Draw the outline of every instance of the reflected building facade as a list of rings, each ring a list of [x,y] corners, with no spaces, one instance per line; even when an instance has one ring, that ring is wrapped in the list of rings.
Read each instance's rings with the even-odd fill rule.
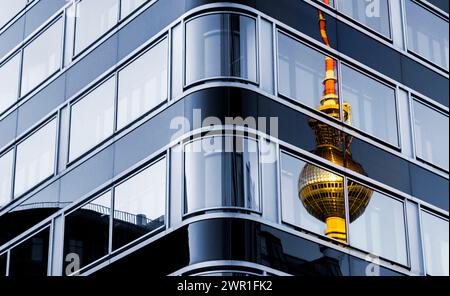
[[[280,0],[276,1],[142,0],[8,0],[0,11],[0,276],[29,275],[94,275],[141,274],[143,269],[149,275],[311,275],[338,276],[449,275],[449,159],[449,88],[448,1],[438,0]]]

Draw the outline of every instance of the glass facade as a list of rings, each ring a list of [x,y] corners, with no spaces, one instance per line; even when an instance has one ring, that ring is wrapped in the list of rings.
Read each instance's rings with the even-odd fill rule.
[[[313,108],[320,106],[320,101],[323,96],[323,80],[326,74],[325,61],[325,55],[301,43],[281,32],[278,33],[278,82],[280,94]]]
[[[233,77],[242,78],[251,81],[256,82],[257,78],[256,71],[256,23],[254,19],[250,17],[236,14],[211,14],[209,15],[201,16],[187,22],[186,27],[186,61],[188,61],[186,69],[186,84],[190,84],[207,78],[228,77]]]
[[[73,160],[97,144],[104,140],[113,133],[114,127],[115,77],[113,77],[104,82],[90,93],[72,106],[71,111],[70,142],[70,148],[69,160]]]
[[[1,28],[6,24],[24,8],[25,8],[26,4],[27,4],[28,0],[16,0],[12,1],[4,0],[0,0],[0,4],[2,8],[0,12],[0,28]]]
[[[11,197],[12,190],[13,160],[13,151],[11,150],[0,156],[0,177],[1,175],[0,184],[0,207],[6,204],[10,201]]]
[[[185,146],[185,213],[189,213],[200,210],[205,210],[213,208],[228,207],[235,207],[258,211],[260,206],[259,187],[258,148],[255,140],[239,138],[215,136],[190,143]]]
[[[424,244],[426,267],[427,274],[441,276],[449,276],[449,221],[440,218],[428,212],[422,211],[423,244]]]
[[[48,123],[22,142],[17,146],[14,183],[14,196],[16,197],[22,194],[54,173],[56,141],[56,128],[57,124],[56,119],[54,119]]]
[[[82,0],[77,4],[76,13],[77,15],[75,27],[75,38],[74,53],[75,55],[79,53],[87,47],[98,38],[114,26],[118,22],[119,4],[119,0]]]
[[[391,36],[390,27],[390,20],[389,1],[387,0],[370,1],[348,0],[337,0],[336,3],[338,11],[340,11],[346,15],[375,31],[388,38],[392,37]]]
[[[61,64],[62,51],[61,48],[62,43],[63,23],[62,19],[60,19],[53,24],[46,31],[40,35],[23,49],[23,63],[21,89],[21,96],[26,94],[59,69]]]
[[[138,238],[159,228],[165,224],[166,194],[166,160],[162,159],[116,187],[114,193],[113,242],[113,249],[117,249]]]
[[[16,102],[18,97],[20,76],[20,56],[21,55],[17,54],[9,60],[0,67],[0,114],[7,109]]]
[[[119,129],[131,122],[167,99],[167,87],[168,47],[167,40],[164,39],[119,72],[118,99],[118,112],[117,125]]]
[[[449,67],[449,25],[448,20],[445,20],[433,13],[424,7],[419,5],[417,1],[409,0],[405,1],[406,11],[407,33],[408,49],[443,68],[448,71]]]
[[[278,273],[301,275],[424,275],[448,274],[448,220],[448,36],[448,16],[445,7],[409,0],[399,3],[387,1],[330,1],[332,7],[326,8],[317,1],[271,1],[255,3],[253,9],[220,2],[197,8],[203,1],[81,0],[72,2],[40,0],[32,5],[30,0],[13,13],[12,5],[0,13],[18,16],[0,29],[0,230],[0,274],[72,274],[120,270],[132,273],[143,262],[153,262],[149,275],[177,273],[198,274],[195,264],[215,260],[250,261],[260,265],[261,274]],[[334,86],[339,116],[327,117],[319,110]],[[319,8],[324,9],[328,42],[320,33]],[[170,265],[162,250],[178,246]],[[218,272],[234,270],[231,266],[211,269]],[[237,250],[232,241],[246,241]],[[63,259],[55,250],[63,248]]]
[[[350,114],[348,124],[355,127],[395,146],[399,146],[397,127],[396,97],[394,89],[351,68],[343,64],[341,69],[342,77],[342,99],[350,105]]]
[[[350,224],[349,229],[350,244],[358,248],[369,251],[371,253],[404,265],[408,265],[404,206],[403,202],[376,191],[374,191],[369,203],[365,209],[362,215]]]
[[[414,118],[414,127],[416,151],[417,157],[444,169],[447,171],[449,170],[449,156],[447,152],[449,151],[449,119],[447,114],[447,116],[433,109],[418,101],[414,100],[413,102]]]

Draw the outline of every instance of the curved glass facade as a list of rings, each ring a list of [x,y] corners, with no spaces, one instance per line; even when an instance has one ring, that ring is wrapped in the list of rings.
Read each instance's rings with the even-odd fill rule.
[[[260,211],[260,203],[259,160],[258,145],[256,141],[252,139],[228,136],[213,136],[194,141],[185,146],[185,213],[189,213],[200,210],[205,210],[217,208],[236,207],[256,211]]]
[[[254,18],[247,16],[236,14],[215,13],[197,17],[187,22],[185,31],[186,37],[186,79],[185,83],[188,85],[202,80],[223,77],[232,77],[241,78],[253,82],[257,82],[257,53],[256,22]]]

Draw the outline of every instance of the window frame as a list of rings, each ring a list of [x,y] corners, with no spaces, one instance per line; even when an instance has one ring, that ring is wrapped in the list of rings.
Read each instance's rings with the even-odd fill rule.
[[[183,41],[182,56],[182,91],[184,92],[188,89],[202,84],[207,82],[224,81],[236,81],[260,87],[260,60],[259,62],[260,51],[259,47],[260,41],[260,25],[258,16],[252,15],[250,11],[243,12],[235,10],[215,10],[207,12],[202,12],[183,18],[182,23],[182,37]],[[215,14],[224,15],[222,14],[236,15],[251,18],[255,23],[255,66],[256,80],[254,81],[250,79],[237,76],[218,76],[202,78],[188,83],[187,80],[187,44],[188,40],[187,35],[187,28],[188,23],[199,18],[210,15],[214,15]]]
[[[420,234],[421,251],[423,268],[426,276],[430,276],[430,274],[428,274],[427,266],[427,262],[425,244],[425,232],[423,220],[423,214],[425,214],[433,216],[436,218],[443,220],[445,222],[449,223],[449,217],[445,217],[441,214],[435,212],[430,209],[427,208],[426,205],[420,204],[418,205],[419,223]]]
[[[118,73],[114,72],[107,75],[102,78],[91,87],[83,92],[68,104],[68,123],[67,140],[66,163],[67,167],[68,167],[82,159],[87,155],[110,140],[115,134],[116,125],[117,107],[116,103],[117,101],[117,74]],[[71,127],[72,129],[73,108],[76,104],[80,102],[96,90],[102,86],[110,80],[115,82],[114,83],[113,114],[113,128],[111,134],[110,134],[102,140],[95,144],[95,142],[92,146],[73,158],[73,159],[70,158],[70,154],[72,137]]]
[[[17,83],[17,90],[16,90],[14,102],[8,106],[2,111],[1,109],[0,111],[0,115],[5,114],[11,109],[19,102],[21,98],[21,94],[22,74],[22,70],[23,48],[14,52],[10,55],[2,62],[0,64],[0,69],[6,65],[6,64],[12,60],[17,57],[18,59],[18,67],[17,72],[18,70]]]
[[[54,177],[57,172],[58,162],[59,146],[60,124],[59,115],[54,113],[51,115],[36,127],[19,141],[15,144],[13,148],[14,152],[13,161],[14,159],[13,168],[13,185],[12,200],[17,200],[26,195],[33,190]],[[55,143],[53,159],[54,163],[52,173],[48,176],[27,189],[20,194],[16,196],[15,183],[16,185],[16,178],[18,146],[26,141],[53,121],[55,121]]]
[[[417,149],[416,131],[415,118],[415,114],[414,105],[415,103],[420,104],[429,109],[449,119],[450,118],[448,113],[444,112],[440,109],[429,102],[425,100],[414,94],[410,94],[409,99],[409,106],[410,114],[409,118],[411,129],[411,135],[413,154],[413,158],[423,164],[431,167],[438,170],[438,171],[443,172],[448,174],[450,170],[446,170],[446,169],[425,159],[418,156]]]
[[[339,6],[339,2],[338,0],[334,0],[334,7],[332,6],[328,6],[333,8],[339,15],[347,19],[361,27],[365,30],[375,35],[392,44],[393,42],[393,34],[392,30],[393,26],[392,15],[392,8],[390,2],[390,0],[386,0],[387,4],[388,20],[389,32],[388,36],[387,36],[376,30],[371,28],[367,25],[356,19],[344,13]]]
[[[424,62],[428,65],[436,68],[448,74],[450,70],[450,64],[448,69],[438,64],[426,57],[418,53],[411,49],[410,50],[409,42],[408,33],[409,35],[408,26],[408,19],[406,11],[407,1],[410,1],[414,5],[416,5],[445,22],[449,25],[449,20],[447,19],[440,13],[430,7],[431,4],[426,1],[422,2],[415,0],[403,0],[401,3],[403,19],[402,17],[403,24],[404,46],[404,51],[416,58],[420,61]],[[423,3],[426,2],[426,4]]]
[[[66,50],[70,50],[70,58],[72,62],[87,52],[92,48],[96,47],[95,44],[105,36],[111,32],[116,29],[117,25],[119,24],[121,20],[120,16],[121,12],[121,0],[116,0],[118,6],[117,13],[114,25],[113,25],[95,38],[90,42],[88,43],[77,52],[76,44],[77,28],[78,17],[76,17],[73,25],[72,41],[72,47]],[[82,1],[87,1],[85,0],[75,0],[74,14],[77,16],[78,15],[79,5]],[[86,0],[89,1],[94,1],[92,0]]]
[[[404,268],[409,269],[411,268],[410,240],[409,236],[408,227],[407,206],[406,199],[398,197],[393,194],[389,193],[386,191],[378,188],[366,182],[362,182],[362,181],[355,178],[350,177],[346,177],[347,182],[351,181],[355,182],[380,194],[387,198],[389,198],[402,204],[404,229],[405,252],[406,258],[406,265],[402,263],[387,258],[380,254],[374,254],[376,256],[383,259],[383,260]],[[357,247],[351,244],[349,244],[352,248],[368,254],[373,254],[371,251],[365,250]],[[350,238],[350,227],[348,233]],[[348,199],[347,195],[345,199]]]
[[[342,110],[343,98],[343,83],[342,66],[345,66],[350,69],[359,73],[364,76],[368,79],[373,80],[386,87],[392,90],[394,95],[393,102],[395,110],[396,138],[398,145],[393,144],[362,129],[351,125],[343,121],[340,121],[344,127],[348,128],[357,132],[368,138],[375,140],[377,142],[394,149],[398,151],[402,150],[402,145],[400,125],[400,118],[398,98],[398,88],[392,85],[380,78],[376,76],[372,73],[368,73],[360,68],[355,66],[348,62],[342,60],[338,60],[336,68],[338,73],[338,88],[340,107],[341,114],[341,118],[343,118]]]
[[[29,6],[30,4],[34,2],[34,0],[25,0],[25,5],[10,17],[4,24],[0,24],[0,34],[7,30],[9,27],[18,16],[22,14]]]
[[[117,82],[116,83],[115,106],[115,116],[114,133],[126,129],[133,124],[170,101],[171,81],[171,42],[167,32],[161,36],[157,38],[152,42],[130,58],[113,71],[115,73]],[[147,110],[140,115],[135,118],[119,128],[118,125],[119,101],[119,94],[120,72],[125,69],[143,56],[157,46],[162,44],[163,42],[167,42],[166,62],[167,70],[166,80],[165,98],[151,109]]]
[[[63,11],[47,23],[44,28],[43,28],[23,45],[19,50],[21,55],[20,60],[20,71],[19,96],[17,102],[23,99],[31,94],[33,94],[35,90],[39,88],[53,77],[64,68],[64,63],[65,37],[66,31],[66,24]],[[53,26],[57,24],[61,20],[61,34],[58,47],[59,47],[60,53],[59,62],[58,60],[59,66],[54,71],[37,84],[25,92],[22,92],[23,79],[24,67],[24,54],[27,47],[44,34]]]
[[[261,141],[264,139],[256,135],[243,135],[223,133],[223,130],[216,134],[210,134],[193,136],[186,139],[182,143],[180,149],[182,149],[181,158],[181,169],[182,175],[180,187],[181,188],[182,204],[180,208],[181,212],[181,219],[184,220],[205,213],[223,210],[234,212],[241,212],[249,214],[254,214],[259,217],[263,217],[263,206],[262,183],[262,174],[261,151]],[[201,141],[213,137],[220,137],[222,138],[229,137],[233,138],[233,143],[235,142],[235,138],[239,137],[243,140],[254,140],[258,150],[257,155],[258,167],[257,165],[258,175],[258,198],[259,208],[258,210],[236,206],[217,206],[201,208],[188,212],[187,205],[187,197],[185,188],[186,180],[186,154],[185,147],[190,144],[197,141]]]
[[[9,186],[10,188],[9,196],[7,197],[7,201],[4,205],[0,204],[0,209],[7,207],[14,199],[15,201],[14,194],[15,174],[16,153],[16,147],[14,146],[0,153],[0,159],[10,153],[12,153],[11,157],[12,159],[10,171],[11,177]]]

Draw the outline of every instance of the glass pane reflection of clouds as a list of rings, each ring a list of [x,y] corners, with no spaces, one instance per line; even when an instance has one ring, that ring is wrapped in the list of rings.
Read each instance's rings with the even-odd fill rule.
[[[374,191],[369,203],[365,209],[362,215],[350,224],[350,244],[356,247],[400,264],[407,265],[406,231],[404,209],[404,203],[378,192]]]
[[[449,222],[434,215],[423,211],[422,214],[422,226],[423,240],[425,252],[426,270],[428,275],[443,276],[449,276]]]

